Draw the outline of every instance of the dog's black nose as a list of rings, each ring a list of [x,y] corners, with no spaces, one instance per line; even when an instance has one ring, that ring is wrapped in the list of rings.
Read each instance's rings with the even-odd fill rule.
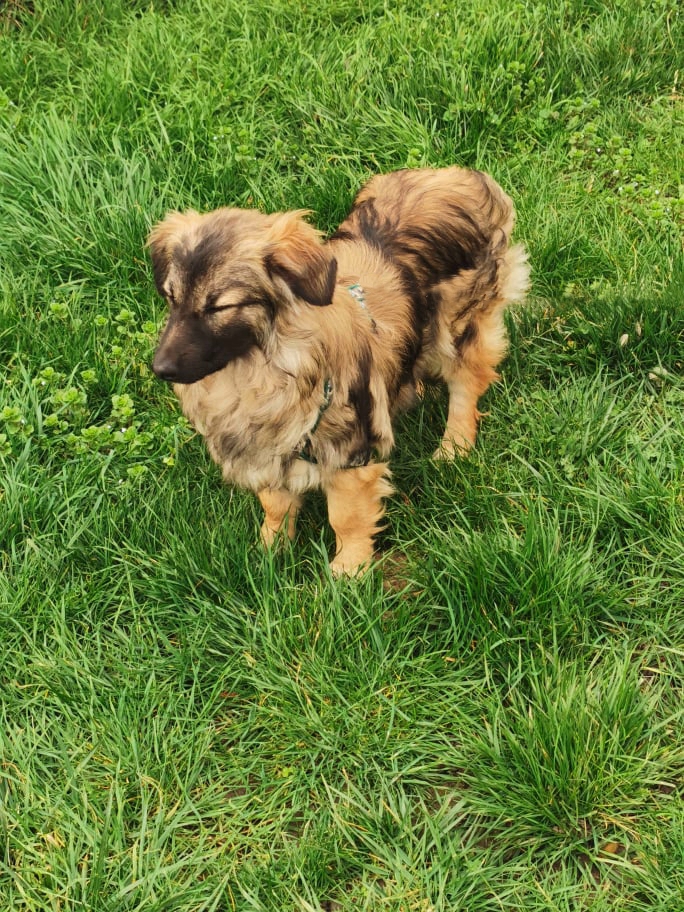
[[[176,381],[178,376],[178,369],[176,364],[166,357],[156,354],[152,363],[152,369],[156,376],[163,380],[170,382]]]

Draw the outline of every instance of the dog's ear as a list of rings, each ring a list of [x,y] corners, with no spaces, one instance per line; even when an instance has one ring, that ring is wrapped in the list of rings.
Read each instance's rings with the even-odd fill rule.
[[[269,233],[269,248],[264,258],[264,265],[271,278],[278,277],[286,283],[294,295],[317,307],[331,304],[337,275],[337,262],[330,249],[321,242],[321,233],[303,220],[305,210],[276,215],[273,219]]]

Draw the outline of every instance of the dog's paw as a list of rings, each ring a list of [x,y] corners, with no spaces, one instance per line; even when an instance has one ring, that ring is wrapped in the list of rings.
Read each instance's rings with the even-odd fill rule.
[[[452,461],[455,457],[455,449],[453,445],[447,446],[442,442],[438,448],[433,453],[431,458],[435,461]]]
[[[278,532],[271,529],[265,523],[261,525],[260,534],[260,539],[261,543],[266,549],[270,549],[274,544],[278,535]]]
[[[452,437],[442,439],[439,446],[434,452],[432,456],[433,460],[440,461],[453,461],[457,458],[463,458],[467,456],[472,448],[473,444],[463,438],[456,442]]]
[[[330,564],[331,573],[334,578],[352,578],[359,577],[369,570],[370,565],[369,562],[359,563],[355,561],[340,560],[337,556]]]
[[[338,539],[338,550],[330,564],[331,573],[335,577],[357,577],[362,575],[371,567],[374,556],[373,542],[371,538],[362,537],[358,539],[350,539],[343,543],[341,547]]]
[[[374,556],[372,547],[367,546],[357,549],[352,547],[348,547],[338,552],[330,563],[331,574],[336,578],[343,577],[359,577],[366,573],[373,565],[373,560]]]
[[[275,530],[271,528],[264,523],[261,527],[260,532],[260,540],[264,548],[271,549],[292,540],[294,536],[294,527],[291,528],[284,525],[279,529]]]

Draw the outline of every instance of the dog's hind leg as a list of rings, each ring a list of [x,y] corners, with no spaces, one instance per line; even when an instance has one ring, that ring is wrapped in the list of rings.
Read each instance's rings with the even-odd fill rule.
[[[325,485],[330,523],[336,535],[336,554],[330,566],[334,575],[354,575],[371,563],[374,552],[374,535],[379,529],[378,524],[384,513],[383,499],[391,494],[393,489],[388,480],[389,471],[386,463],[378,463],[361,467],[341,470],[334,475]]]
[[[264,545],[268,547],[272,546],[278,535],[281,531],[285,531],[290,540],[294,539],[296,518],[302,498],[281,487],[280,489],[264,489],[257,494],[265,512],[265,517],[261,529],[261,538]]]
[[[495,368],[503,356],[506,345],[502,319],[499,314],[500,330],[489,314],[488,319],[472,326],[471,337],[460,349],[457,359],[444,367],[443,372],[449,391],[449,401],[447,422],[443,438],[434,458],[449,459],[457,455],[466,455],[475,444],[481,413],[477,409],[478,400],[499,376]],[[491,325],[482,326],[483,322]]]
[[[449,389],[449,405],[446,429],[440,446],[434,454],[435,458],[447,459],[467,454],[474,444],[481,415],[477,408],[478,400],[499,376],[496,369],[506,353],[508,342],[503,314],[510,303],[523,297],[528,283],[529,270],[523,248],[517,246],[508,250],[498,265],[498,274],[494,288],[484,292],[474,283],[470,293],[479,295],[472,309],[449,326],[449,330],[443,325],[443,336],[440,348],[440,372]],[[452,283],[457,291],[459,278]]]
[[[455,340],[457,356],[450,364],[444,364],[442,373],[449,390],[449,402],[447,422],[442,441],[434,456],[439,459],[450,459],[457,455],[466,455],[475,444],[481,413],[477,409],[478,400],[499,376],[495,369],[506,351],[506,339],[502,309],[498,312],[488,314],[476,322],[468,324],[461,340]]]

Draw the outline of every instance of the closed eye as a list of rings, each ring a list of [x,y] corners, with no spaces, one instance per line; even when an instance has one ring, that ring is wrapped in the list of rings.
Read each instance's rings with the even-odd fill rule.
[[[214,305],[206,304],[203,313],[207,315],[211,315],[226,310],[235,308],[240,306],[240,303],[235,304],[221,305]]]
[[[205,302],[204,313],[210,315],[238,305],[235,304],[217,304],[224,292],[215,292],[208,295]]]
[[[219,298],[219,295],[210,295],[206,301],[203,313],[206,315],[211,315],[225,310],[258,305],[264,306],[266,303],[263,298],[255,297],[249,297],[233,303],[220,305],[215,303]]]

